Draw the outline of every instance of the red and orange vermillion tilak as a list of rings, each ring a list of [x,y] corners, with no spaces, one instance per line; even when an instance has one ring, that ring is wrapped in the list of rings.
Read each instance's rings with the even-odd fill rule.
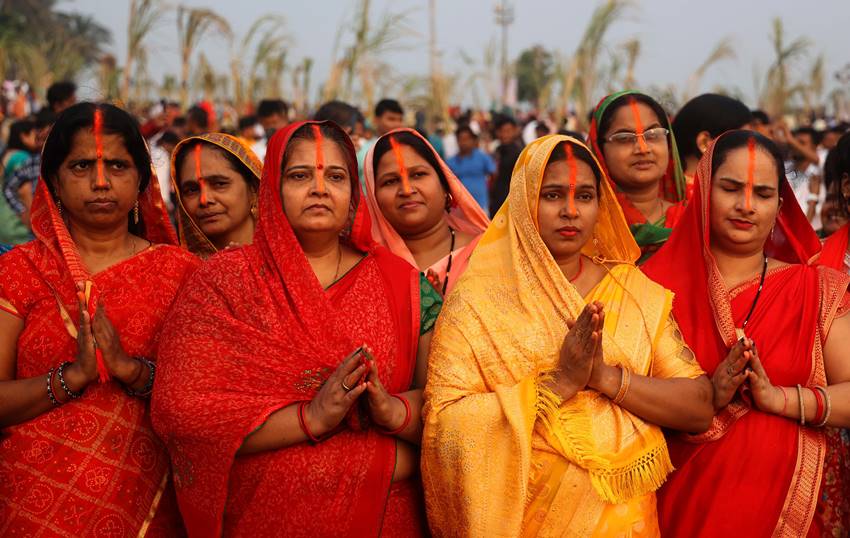
[[[411,190],[409,179],[409,174],[404,162],[400,145],[392,135],[389,139],[399,170],[403,189],[405,194],[410,194]]]
[[[565,143],[565,148],[569,173],[568,211],[572,215],[578,214],[575,203],[575,197],[577,182],[577,164],[571,143]]]
[[[634,117],[635,125],[635,133],[638,139],[639,147],[641,152],[647,152],[648,150],[646,142],[644,138],[644,128],[640,116],[637,100],[631,99],[629,103]]]
[[[755,160],[756,156],[756,149],[755,138],[751,137],[748,140],[748,161],[747,182],[745,186],[745,207],[748,211],[752,210],[752,195],[754,187]]]
[[[200,204],[205,206],[208,202],[207,195],[207,185],[202,173],[201,163],[202,159],[201,155],[202,151],[201,145],[199,142],[194,149],[194,155],[196,179],[198,181],[200,194]]]
[[[96,152],[96,171],[97,175],[96,182],[96,186],[101,188],[106,186],[106,180],[104,171],[103,150],[103,142],[102,138],[103,126],[103,112],[98,108],[96,108],[94,114],[94,123],[93,128],[95,140]]]
[[[317,190],[321,193],[325,193],[324,168],[323,143],[323,137],[320,126],[314,124],[312,127],[316,145],[316,164]]]

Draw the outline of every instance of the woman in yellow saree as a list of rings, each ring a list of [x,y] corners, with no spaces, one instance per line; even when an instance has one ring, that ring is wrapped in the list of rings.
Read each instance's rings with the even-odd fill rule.
[[[436,536],[658,536],[655,493],[672,468],[661,427],[687,431],[705,431],[712,417],[712,387],[683,341],[670,312],[673,295],[644,276],[633,264],[641,254],[601,167],[584,144],[573,138],[555,135],[536,140],[523,151],[515,168],[509,197],[483,236],[465,272],[448,298],[436,328],[429,363],[422,456],[422,470],[430,528]]]

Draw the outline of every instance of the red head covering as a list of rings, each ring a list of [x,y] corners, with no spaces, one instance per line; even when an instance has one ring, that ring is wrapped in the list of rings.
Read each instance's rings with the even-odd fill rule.
[[[392,394],[410,387],[415,359],[419,317],[418,273],[408,264],[372,241],[368,211],[361,201],[355,149],[342,130],[331,122],[296,123],[274,133],[267,150],[259,195],[259,217],[253,245],[222,251],[211,258],[186,282],[161,335],[157,380],[152,403],[153,424],[171,452],[179,503],[190,535],[217,536],[223,531],[238,534],[273,535],[295,527],[304,535],[378,535],[394,466],[395,440],[373,430],[346,429],[317,445],[301,444],[248,457],[234,458],[245,438],[277,410],[311,398],[347,355],[364,342],[375,351],[383,383]],[[328,290],[322,288],[282,208],[281,179],[285,151],[294,134],[305,125],[329,126],[342,134],[352,190],[348,225],[342,235],[343,240],[368,256]],[[225,518],[225,509],[238,516]]]
[[[850,224],[846,224],[830,236],[823,245],[823,249],[819,258],[817,264],[832,268],[841,271],[845,270],[845,256],[848,250],[848,243],[850,243]]]
[[[674,312],[685,339],[691,347],[701,351],[712,348],[723,352],[737,340],[726,288],[710,248],[710,200],[712,173],[712,159],[717,143],[730,133],[726,133],[716,139],[702,157],[696,173],[694,196],[667,242],[642,268],[649,277],[675,293]],[[810,264],[820,250],[820,241],[799,206],[788,182],[782,181],[780,187],[782,202],[773,233],[769,236],[764,247],[766,255],[788,263]],[[725,356],[707,357],[703,355],[698,358],[705,369],[710,372]],[[714,344],[718,334],[705,329],[709,320],[715,320],[718,332],[727,348],[719,348]],[[688,270],[681,270],[684,264]]]

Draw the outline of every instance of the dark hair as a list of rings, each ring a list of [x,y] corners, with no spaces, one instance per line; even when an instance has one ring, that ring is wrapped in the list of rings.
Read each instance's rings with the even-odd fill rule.
[[[11,124],[6,150],[3,153],[4,157],[8,151],[15,150],[33,151],[26,146],[23,140],[23,135],[32,132],[36,127],[34,122],[29,120],[18,120]]]
[[[806,126],[796,128],[792,132],[792,136],[803,135],[809,135],[811,138],[814,145],[818,145],[822,138],[821,133],[820,133],[812,127]]]
[[[466,133],[470,134],[473,138],[477,139],[478,136],[472,129],[468,124],[461,124],[456,130],[455,134],[456,138],[460,138],[461,133]]]
[[[597,191],[599,190],[602,177],[601,172],[593,157],[586,147],[572,142],[565,142],[557,144],[550,155],[546,165],[547,167],[553,163],[559,161],[565,161],[567,157],[565,146],[569,143],[572,147],[574,157],[586,163],[591,169],[594,175]]]
[[[726,133],[717,141],[712,158],[712,168],[711,173],[713,177],[719,167],[723,165],[731,151],[748,146],[750,139],[755,140],[755,145],[772,156],[779,180],[777,184],[781,187],[787,180],[783,156],[781,151],[773,141],[757,132],[748,130],[735,130]]]
[[[164,145],[170,144],[175,145],[180,142],[180,137],[173,131],[167,129],[160,137],[157,142],[157,145],[161,147]]]
[[[408,146],[412,149],[422,158],[435,170],[439,180],[445,191],[449,193],[449,185],[435,151],[430,144],[418,136],[409,132],[404,131],[381,137],[376,144],[373,153],[373,170],[377,173],[377,168],[381,159],[391,148],[390,138],[393,138],[398,144]]]
[[[225,157],[232,169],[240,175],[253,192],[259,192],[260,180],[254,174],[249,167],[242,162],[239,158],[214,143],[199,139],[195,139],[181,146],[174,158],[175,168],[175,175],[178,179],[178,187],[181,180],[179,176],[179,172],[186,157],[195,147],[202,145],[216,150]]]
[[[257,116],[250,115],[248,116],[244,116],[238,119],[238,128],[240,131],[246,128],[256,125],[258,121]]]
[[[403,115],[404,111],[399,102],[393,99],[381,99],[377,104],[374,111],[375,117],[381,117],[384,113],[389,112]]]
[[[257,117],[262,118],[266,118],[278,114],[286,117],[288,113],[288,106],[285,101],[278,99],[264,99],[266,100],[261,100],[257,108]],[[241,124],[239,128],[242,128]]]
[[[186,115],[187,121],[193,123],[202,129],[209,129],[209,117],[206,110],[197,105],[195,105],[188,110]]]
[[[676,134],[679,154],[683,162],[687,157],[701,158],[701,154],[696,142],[697,135],[703,131],[707,131],[712,138],[716,138],[723,133],[730,130],[740,129],[753,120],[753,116],[749,108],[741,102],[728,96],[708,93],[695,97],[683,106],[673,120],[672,129]]]
[[[499,114],[494,121],[493,126],[494,131],[498,130],[503,126],[507,124],[514,125],[512,126],[517,126],[517,122],[512,116],[505,114]]]
[[[99,109],[103,115],[103,133],[119,135],[122,139],[126,149],[131,156],[140,178],[139,192],[143,192],[147,187],[151,178],[151,158],[136,119],[127,112],[113,105],[104,103],[80,102],[64,110],[58,117],[45,142],[42,153],[41,170],[42,177],[48,180],[47,184],[52,190],[51,179],[58,178],[58,170],[70,152],[74,135],[80,130],[93,127],[95,110]]]
[[[566,129],[560,129],[557,134],[567,136],[574,138],[578,140],[582,140],[585,138],[584,135],[575,131],[570,130]]]
[[[50,107],[44,107],[36,113],[34,122],[37,129],[42,129],[50,126],[54,124],[56,120],[57,115]]]
[[[839,186],[838,191],[843,197],[843,193],[840,187],[844,174],[850,175],[850,131],[841,136],[834,149],[830,153],[830,157],[834,154],[834,158],[835,162],[834,167],[835,174],[834,178],[838,183]],[[850,198],[846,198],[844,208],[846,212],[850,212]]]
[[[316,121],[332,121],[344,129],[354,129],[358,120],[362,119],[362,114],[354,107],[344,102],[335,100],[325,103],[317,110],[312,119]]]
[[[76,84],[70,81],[61,81],[53,84],[47,89],[46,97],[49,105],[52,109],[56,105],[74,96],[76,92],[77,88]]]
[[[770,125],[770,119],[768,115],[764,110],[756,109],[751,111],[753,121],[756,121],[762,124],[766,125]]]
[[[643,104],[649,107],[657,117],[661,126],[669,130],[671,129],[669,119],[667,114],[661,105],[651,97],[647,95],[638,93],[622,95],[611,102],[605,110],[600,119],[597,131],[597,138],[596,142],[600,148],[606,143],[606,135],[611,126],[616,111],[628,104],[635,102]]]
[[[331,140],[338,145],[344,156],[349,171],[356,171],[351,181],[360,181],[356,172],[358,168],[357,162],[351,160],[349,145],[351,143],[350,139],[341,127],[331,122],[319,124],[321,135],[326,139]],[[295,142],[299,140],[307,140],[312,141],[316,139],[312,127],[314,123],[308,123],[295,130],[291,135],[281,161],[281,170],[284,170],[289,159]],[[352,198],[356,194],[353,191]]]

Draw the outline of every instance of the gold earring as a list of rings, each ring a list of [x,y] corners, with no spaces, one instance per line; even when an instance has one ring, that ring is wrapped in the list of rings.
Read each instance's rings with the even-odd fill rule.
[[[139,220],[139,210],[138,199],[135,203],[133,213],[134,224],[138,224]]]
[[[57,199],[57,205],[58,211],[61,217],[63,212],[62,207],[61,199]]]
[[[256,204],[252,204],[251,209],[250,207],[250,212],[253,218],[256,219],[257,217],[257,208]]]

